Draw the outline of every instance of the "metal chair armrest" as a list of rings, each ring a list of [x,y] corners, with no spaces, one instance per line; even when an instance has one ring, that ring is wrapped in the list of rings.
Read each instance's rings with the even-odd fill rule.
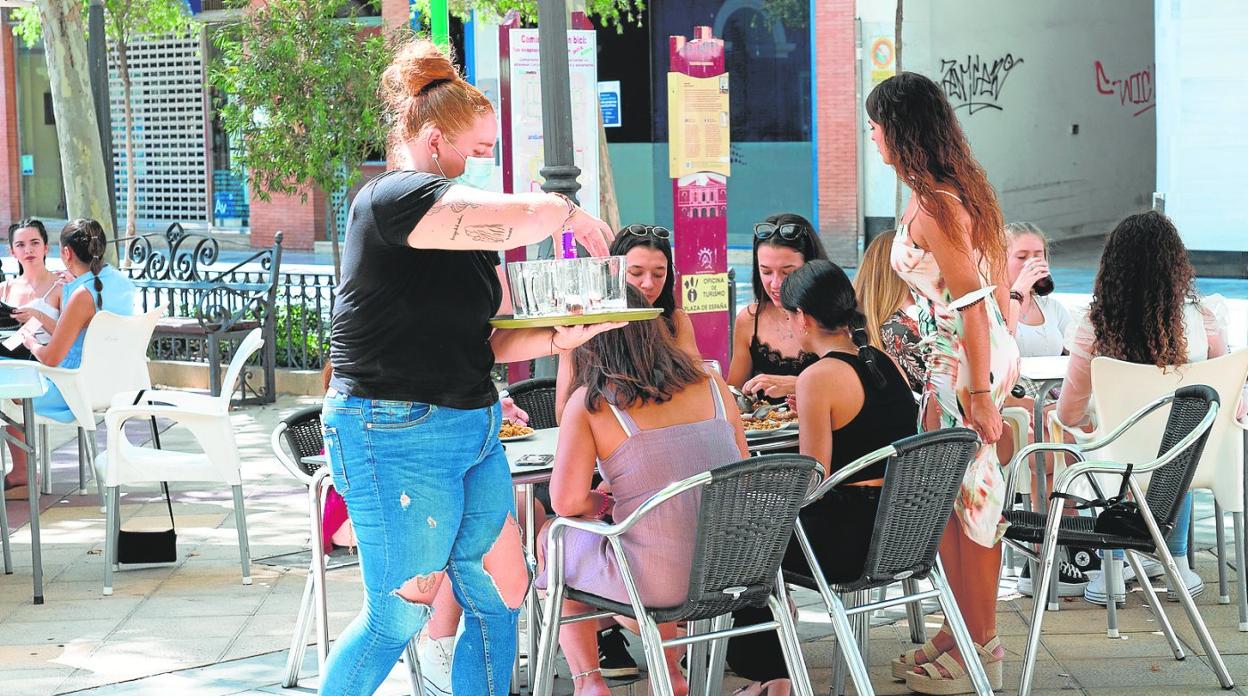
[[[704,472],[670,484],[654,494],[644,502],[624,520],[613,524],[607,524],[599,521],[587,520],[577,518],[559,517],[552,524],[549,532],[553,537],[558,527],[574,528],[608,538],[618,537],[626,532],[652,510],[673,497],[687,491],[710,483],[712,476],[710,472]]]
[[[1084,451],[1082,445],[1067,443],[1059,443],[1040,442],[1027,445],[1016,453],[1006,469],[1006,490],[1005,501],[1013,500],[1019,468],[1029,461],[1030,457],[1036,454],[1050,452],[1060,452],[1069,455],[1077,462],[1085,460]]]
[[[1143,407],[1125,420],[1099,440],[1083,443],[1081,446],[1085,452],[1104,448],[1116,440],[1154,411],[1170,403],[1173,399],[1173,395],[1166,395]]]

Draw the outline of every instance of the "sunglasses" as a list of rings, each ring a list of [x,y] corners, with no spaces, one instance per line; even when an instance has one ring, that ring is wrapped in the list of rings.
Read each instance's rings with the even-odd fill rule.
[[[670,239],[671,235],[671,231],[665,227],[636,224],[626,226],[623,231],[632,235],[640,237],[652,236],[657,239],[666,240]]]
[[[760,240],[766,240],[777,235],[782,239],[788,241],[794,240],[802,236],[804,229],[802,226],[794,223],[788,223],[777,225],[773,223],[764,222],[755,224],[753,229],[755,237]]]

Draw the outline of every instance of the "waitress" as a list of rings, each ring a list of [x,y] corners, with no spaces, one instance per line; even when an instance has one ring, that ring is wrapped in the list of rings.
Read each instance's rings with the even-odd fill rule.
[[[509,467],[497,435],[502,417],[490,372],[495,362],[517,362],[569,350],[617,324],[492,332],[489,322],[502,298],[498,251],[534,244],[568,229],[595,256],[607,253],[610,228],[560,195],[538,194],[500,195],[479,190],[491,172],[497,127],[492,106],[483,94],[461,78],[449,58],[428,41],[415,39],[402,46],[382,76],[380,92],[394,125],[390,144],[403,169],[386,172],[364,185],[352,202],[331,336],[332,379],[323,410],[326,449],[335,487],[346,501],[358,540],[366,599],[363,610],[337,640],[328,662],[321,692],[328,694],[372,694],[431,615],[430,604],[442,583],[449,582],[466,615],[451,674],[454,694],[507,694],[514,654],[518,614],[530,578],[517,526]]]

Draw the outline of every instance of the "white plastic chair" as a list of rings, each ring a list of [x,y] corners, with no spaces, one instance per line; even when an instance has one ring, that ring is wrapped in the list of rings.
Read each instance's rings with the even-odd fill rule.
[[[143,403],[134,404],[136,393],[117,394],[105,417],[109,447],[96,458],[96,473],[105,485],[107,525],[103,595],[112,595],[112,576],[116,560],[116,541],[120,526],[120,486],[137,483],[166,481],[223,482],[232,487],[244,585],[250,585],[249,552],[241,482],[241,466],[229,413],[230,396],[247,360],[264,345],[261,329],[254,329],[240,343],[228,368],[220,396],[168,391],[147,391],[142,398]],[[188,429],[203,452],[188,452],[133,445],[127,439],[123,430],[126,420],[152,417],[167,419]]]
[[[48,427],[55,426],[77,425],[79,441],[79,490],[85,494],[87,463],[95,457],[96,414],[109,408],[116,394],[150,388],[147,348],[156,324],[166,310],[161,305],[144,314],[125,316],[105,311],[97,312],[87,327],[84,339],[81,364],[76,368],[53,367],[33,361],[0,361],[0,369],[33,369],[41,373],[59,389],[74,418],[68,423],[36,414],[39,443],[37,450],[42,470],[41,492],[50,493],[51,468],[48,441]],[[97,486],[103,495],[98,479]]]
[[[1248,577],[1244,574],[1245,548],[1244,519],[1245,506],[1244,427],[1234,419],[1248,373],[1248,349],[1242,349],[1221,357],[1164,369],[1102,357],[1094,358],[1091,364],[1092,392],[1095,398],[1098,426],[1092,434],[1060,424],[1053,415],[1050,419],[1081,443],[1103,438],[1141,406],[1187,385],[1206,384],[1216,390],[1223,405],[1213,426],[1191,487],[1210,489],[1214,493],[1218,535],[1220,603],[1230,604],[1226,575],[1227,556],[1222,522],[1224,512],[1232,513],[1240,616],[1239,631],[1248,631]],[[1149,415],[1141,425],[1105,447],[1098,456],[1116,462],[1144,462],[1156,457],[1170,407],[1165,407]],[[1111,476],[1100,485],[1107,490],[1118,487],[1117,479]]]

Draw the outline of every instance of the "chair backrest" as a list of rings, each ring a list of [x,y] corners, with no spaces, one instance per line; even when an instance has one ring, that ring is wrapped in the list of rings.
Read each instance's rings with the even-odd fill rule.
[[[1193,479],[1193,486],[1212,489],[1220,505],[1228,512],[1244,512],[1243,432],[1232,422],[1248,375],[1248,349],[1243,349],[1214,359],[1167,368],[1131,363],[1103,357],[1094,358],[1091,365],[1091,381],[1099,424],[1097,433],[1107,433],[1142,407],[1187,385],[1203,384],[1212,387],[1219,396],[1221,407],[1204,449],[1209,454],[1201,460]],[[1090,453],[1093,458],[1122,462],[1142,463],[1154,459],[1163,448],[1162,437],[1169,409],[1161,408],[1101,451]]]
[[[859,580],[839,586],[848,590],[890,583],[896,580],[925,577],[934,567],[939,545],[970,462],[979,447],[978,437],[974,431],[964,428],[950,428],[919,434],[893,443],[894,453],[887,461],[884,483],[881,491],[870,545]]]
[[[517,406],[525,411],[529,417],[529,427],[536,429],[544,429],[558,427],[555,416],[555,402],[556,380],[552,378],[534,378],[514,383],[506,388],[509,396],[514,400]]]
[[[276,427],[273,434],[272,445],[276,457],[294,476],[306,485],[310,485],[314,474],[319,467],[308,465],[301,460],[306,457],[322,454],[324,445],[321,417],[321,405],[305,407],[283,419]]]
[[[814,458],[793,454],[761,455],[712,469],[710,481],[702,488],[699,518],[687,601],[680,613],[687,621],[719,616],[746,606],[763,606],[772,591],[779,567],[792,536],[794,523],[819,464]]]
[[[222,399],[227,410],[232,396],[236,388],[237,381],[242,373],[246,363],[264,344],[263,332],[259,327],[249,332],[238,345],[231,360],[221,385],[221,393],[218,398]]]
[[[64,398],[79,425],[94,428],[94,413],[108,408],[116,394],[151,388],[147,354],[148,346],[155,327],[165,310],[162,305],[142,314],[126,316],[99,310],[92,318],[86,330],[82,351],[82,357],[74,385],[68,387],[56,380]]]
[[[1209,428],[1179,455],[1152,473],[1145,496],[1150,510],[1159,525],[1168,531],[1172,527],[1180,505],[1181,496],[1190,488],[1213,428]],[[1156,458],[1160,458],[1184,438],[1202,425],[1202,421],[1219,400],[1217,392],[1207,385],[1193,385],[1180,388],[1174,394]]]

